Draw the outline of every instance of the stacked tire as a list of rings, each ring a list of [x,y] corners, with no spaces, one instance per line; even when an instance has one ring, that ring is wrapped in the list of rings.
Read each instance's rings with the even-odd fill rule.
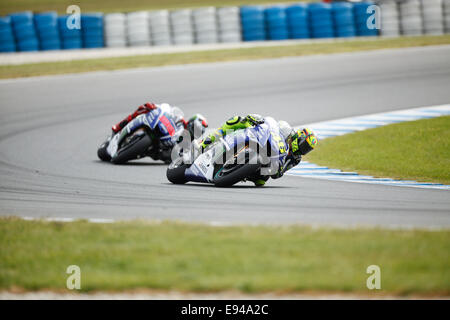
[[[311,32],[311,38],[330,38],[334,37],[334,30],[331,5],[326,3],[313,3],[309,5],[310,20]]]
[[[443,6],[442,0],[422,0],[422,8],[423,20],[424,34],[431,35],[442,35],[444,32]]]
[[[149,13],[145,11],[138,11],[136,12],[132,12],[127,14],[126,20],[127,30],[127,36],[128,44],[133,47],[144,46],[150,46],[151,42],[151,37],[149,21]]]
[[[106,14],[104,17],[104,34],[105,46],[114,48],[115,47],[127,47],[126,32],[126,15],[122,13],[113,13],[111,14]]]
[[[35,51],[39,50],[39,44],[34,25],[33,14],[29,10],[24,12],[16,13],[10,15],[14,37],[15,37],[17,50],[20,51]]]
[[[444,0],[444,17],[445,31],[446,33],[450,33],[450,0]]]
[[[149,19],[151,35],[152,40],[152,44],[156,46],[166,46],[172,44],[170,28],[169,16],[169,12],[166,10],[160,10],[156,11],[149,12]]]
[[[79,29],[75,27],[74,21],[71,21],[71,19],[75,19],[71,16],[65,15],[67,16],[58,16],[58,25],[60,36],[62,49],[78,49],[82,48],[81,29],[81,24]]]
[[[34,14],[34,21],[41,50],[57,50],[61,49],[61,45],[59,32],[58,27],[58,17],[56,12],[45,12],[47,13]]]
[[[289,37],[293,39],[303,39],[310,38],[310,34],[309,15],[308,6],[305,4],[296,4],[290,6],[286,8],[287,23],[288,25]]]
[[[264,12],[263,8],[259,6],[244,6],[240,8],[241,20],[243,39],[245,41],[261,41],[266,40],[266,33]]]
[[[333,19],[335,28],[335,33],[336,37],[352,37],[356,36],[355,20],[353,12],[353,4],[344,2],[338,2],[332,4]]]
[[[289,35],[288,28],[286,11],[284,7],[279,6],[270,7],[265,9],[265,17],[267,29],[268,38],[271,40],[282,40],[289,39]]]
[[[356,34],[359,36],[378,36],[378,30],[373,26],[369,26],[370,19],[374,12],[369,9],[375,4],[371,2],[359,2],[354,4],[354,12],[355,20]]]
[[[170,15],[170,19],[172,34],[172,40],[175,45],[190,45],[194,43],[194,33],[192,23],[192,11],[188,9],[179,10],[171,11]]]
[[[192,15],[194,28],[195,32],[195,42],[201,44],[214,43],[218,43],[218,35],[216,13],[216,7],[204,7],[206,8],[197,9],[192,11]]]
[[[100,48],[104,47],[103,24],[103,13],[92,13],[90,14],[82,14],[81,19],[82,34],[83,46],[85,48]]]
[[[217,9],[217,16],[218,28],[219,42],[239,42],[242,40],[241,31],[241,24],[239,11],[239,7],[223,7]]]
[[[398,6],[396,1],[392,0],[392,1],[383,2],[379,4],[381,12],[381,28],[380,32],[382,36],[400,36],[400,26],[399,11]]]
[[[423,22],[421,10],[421,5],[420,0],[410,0],[399,3],[400,12],[401,30],[403,35],[423,35]]]
[[[11,22],[11,18],[9,17],[0,17],[0,52],[14,52],[16,51],[16,47]]]

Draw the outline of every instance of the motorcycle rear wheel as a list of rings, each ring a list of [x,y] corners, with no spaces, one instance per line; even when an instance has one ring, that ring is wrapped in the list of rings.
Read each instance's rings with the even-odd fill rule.
[[[224,166],[219,170],[214,177],[213,182],[216,187],[230,187],[240,181],[253,175],[257,172],[260,167],[260,164],[245,164],[241,165],[237,165],[233,167],[229,170],[224,171]]]

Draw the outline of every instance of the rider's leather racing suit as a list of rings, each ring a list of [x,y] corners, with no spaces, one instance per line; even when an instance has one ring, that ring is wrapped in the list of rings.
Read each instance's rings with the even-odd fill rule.
[[[147,103],[146,104],[139,106],[136,111],[129,115],[121,121],[116,124],[112,127],[113,135],[110,140],[107,149],[108,154],[112,157],[116,154],[118,148],[118,144],[120,140],[121,131],[132,121],[140,117],[142,118],[151,116],[151,113],[156,113],[161,111],[160,121],[167,130],[165,136],[160,137],[160,143],[162,150],[149,155],[156,160],[160,159],[166,161],[170,161],[170,151],[177,141],[186,127],[187,124],[181,111],[177,107],[173,107],[166,103],[161,104]]]
[[[244,117],[236,116],[228,120],[219,128],[214,132],[208,136],[201,142],[200,146],[203,150],[218,139],[233,131],[257,126],[262,124],[267,120],[259,115],[254,114],[250,114]],[[263,175],[259,173],[248,180],[254,182],[256,186],[263,186],[267,180],[271,177],[275,179],[282,177],[285,172],[298,164],[301,160],[301,156],[294,156],[291,151],[286,149],[287,155],[278,166],[277,172],[271,175]],[[286,141],[286,145],[290,148],[290,136],[294,131],[290,126],[288,128],[284,127],[280,132],[280,136]]]

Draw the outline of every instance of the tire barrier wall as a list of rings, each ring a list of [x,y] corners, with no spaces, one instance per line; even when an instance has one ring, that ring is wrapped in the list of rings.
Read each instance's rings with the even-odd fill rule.
[[[10,15],[11,23],[16,46],[17,50],[22,51],[35,51],[39,50],[39,44],[34,24],[33,14],[30,10],[25,12],[16,13]]]
[[[14,38],[12,26],[10,17],[0,17],[0,52],[15,52],[16,50],[15,40]]]
[[[74,18],[67,16],[57,16],[55,12],[47,12],[34,14],[30,11],[14,13],[6,17],[0,17],[0,52],[116,47],[157,46],[203,44],[227,42],[346,37],[364,36],[439,35],[450,32],[450,0],[366,0],[359,2],[338,1],[330,3],[313,2],[281,5],[229,7],[208,7],[192,9],[145,11],[106,14],[92,13],[81,15],[81,29],[72,29],[73,21],[66,21]],[[370,28],[367,21],[374,13],[372,5],[379,5],[381,20],[381,29]]]
[[[444,22],[445,30],[446,33],[450,33],[450,0],[443,0],[443,7],[444,15],[443,13],[444,18]]]
[[[104,37],[103,32],[104,28],[103,15],[102,13],[93,13],[91,14],[85,14],[81,15],[81,30],[83,46],[85,48],[100,48],[104,47]]]
[[[37,35],[39,42],[39,46],[41,50],[57,50],[61,49],[61,44],[59,31],[58,26],[58,17],[56,12],[48,12],[44,13],[34,14],[34,22]]]
[[[125,14],[121,13],[115,13],[111,14],[106,14],[104,17],[104,39],[106,47],[127,47],[127,31],[126,24],[127,18]]]
[[[70,24],[70,16],[59,16],[58,19],[58,26],[60,35],[61,43],[61,49],[78,49],[82,48],[81,29],[69,28]]]

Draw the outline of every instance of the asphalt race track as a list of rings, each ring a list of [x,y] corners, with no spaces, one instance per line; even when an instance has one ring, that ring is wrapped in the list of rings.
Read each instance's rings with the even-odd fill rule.
[[[202,184],[172,185],[166,179],[166,165],[144,160],[120,166],[100,162],[95,154],[97,148],[109,132],[110,126],[125,116],[140,104],[147,101],[166,102],[182,107],[188,117],[197,111],[207,116],[211,127],[216,127],[230,116],[252,112],[287,120],[293,125],[392,110],[450,103],[450,46],[347,54],[156,68],[0,81],[0,214],[34,217],[108,218],[115,219],[143,218],[224,223],[300,223],[354,225],[379,225],[391,227],[450,227],[450,195],[448,191],[326,181],[288,176],[278,180],[271,180],[265,188],[255,188],[249,183],[226,189],[218,189]]]

